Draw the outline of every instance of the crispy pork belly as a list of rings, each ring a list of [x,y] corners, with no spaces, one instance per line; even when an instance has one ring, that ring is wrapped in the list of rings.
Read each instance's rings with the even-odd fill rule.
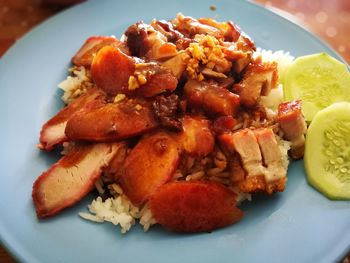
[[[255,106],[260,98],[260,96],[264,96],[269,94],[270,90],[277,87],[278,81],[278,76],[277,63],[274,62],[270,63],[262,63],[261,61],[257,61],[249,64],[246,68],[244,72],[243,79],[239,83],[234,85],[234,90],[240,97],[242,105],[249,107]]]
[[[278,113],[277,120],[283,132],[283,136],[286,140],[291,141],[291,145],[290,154],[292,158],[297,159],[302,158],[304,154],[305,139],[305,135],[307,130],[307,125],[301,110],[301,101],[299,100],[289,102],[281,103],[278,108]]]
[[[210,82],[206,81],[188,80],[184,87],[185,94],[188,101],[188,105],[193,108],[202,109],[209,115],[218,116],[235,116],[237,112],[240,105],[240,100],[239,96],[218,85],[216,82],[212,81]]]
[[[231,173],[231,179],[234,185],[239,185],[239,183],[243,182],[246,176],[246,173],[241,163],[241,160],[239,154],[235,152],[233,152],[230,157],[229,169]]]
[[[89,192],[93,189],[95,181],[100,177],[102,168],[108,165],[120,146],[120,143],[103,143],[99,144],[78,144],[72,147],[68,153],[63,157],[47,171],[40,175],[33,185],[32,197],[34,202],[38,218],[42,218],[52,216],[64,209],[75,204],[79,201]]]
[[[157,122],[149,104],[149,103],[139,100],[134,99],[132,100],[125,99],[117,103],[109,103],[102,107],[89,111],[79,112],[73,115],[68,121],[65,130],[65,135],[71,140],[103,141],[119,140],[139,135],[158,126],[158,122]]]
[[[245,129],[240,131],[239,131],[232,134],[232,141],[235,151],[239,154],[242,161],[243,166],[247,172],[248,176],[260,176],[264,174],[264,168],[262,164],[262,158],[258,142],[255,136],[253,131],[249,129]]]
[[[219,142],[224,149],[231,157],[232,162],[231,167],[231,172],[239,174],[233,174],[233,178],[238,185],[241,191],[250,193],[257,192],[262,192],[270,194],[279,191],[284,191],[286,182],[286,171],[282,163],[281,153],[273,132],[270,128],[263,128],[254,131],[249,129],[245,129],[231,134],[226,133],[219,136]],[[244,168],[245,176],[242,181],[242,168]],[[238,154],[240,160],[236,159]]]
[[[53,117],[43,125],[40,134],[40,142],[38,145],[39,148],[43,150],[51,150],[57,145],[61,144],[68,139],[65,134],[65,128],[68,120],[73,114],[77,112],[85,109],[89,109],[101,107],[104,103],[105,97],[105,93],[101,90],[93,88],[83,95],[61,110]]]
[[[183,14],[179,13],[176,17],[172,22],[174,26],[175,29],[179,31],[184,35],[191,38],[195,36],[197,34],[203,34],[208,35],[206,34],[213,36],[217,38],[223,38],[223,33],[218,29],[213,26],[199,22],[199,21],[193,18],[188,16],[184,16]]]
[[[196,157],[203,157],[207,155],[212,152],[214,148],[215,142],[213,134],[210,129],[210,122],[202,116],[192,116],[186,115],[182,120],[183,128],[183,132],[180,136],[185,151],[188,155]]]
[[[143,204],[159,187],[171,179],[177,167],[179,160],[180,147],[178,142],[173,138],[171,134],[163,131],[159,131],[142,138],[126,158],[123,168],[123,172],[119,179],[119,183],[124,192],[134,205],[138,206]]]
[[[101,49],[97,53],[92,62],[91,69],[91,76],[98,88],[100,88],[110,95],[115,95],[119,93],[124,93],[127,91],[129,78],[134,72],[135,68],[135,60],[131,57],[122,52],[120,49],[110,46],[106,46]]]
[[[102,36],[92,36],[87,39],[83,45],[73,57],[72,59],[72,63],[77,66],[79,66],[90,67],[93,59],[96,54],[99,50],[105,46],[110,46],[118,48],[123,52],[126,54],[130,54],[130,52],[126,44],[126,43],[120,41],[114,37]]]
[[[264,175],[269,188],[267,192],[280,191],[284,191],[285,185],[284,181],[286,181],[286,177],[287,171],[283,165],[281,152],[274,134],[271,128],[261,128],[253,131],[256,137],[262,154],[263,160],[264,165],[266,168]]]

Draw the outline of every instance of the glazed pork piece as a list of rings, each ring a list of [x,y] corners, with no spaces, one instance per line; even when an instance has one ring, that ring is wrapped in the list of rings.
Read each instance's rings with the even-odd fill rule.
[[[166,91],[172,91],[176,89],[178,82],[177,78],[172,74],[171,70],[157,63],[144,63],[141,59],[136,59],[123,53],[120,49],[111,46],[107,46],[100,49],[92,61],[91,74],[93,79],[97,86],[105,91],[109,95],[125,94],[143,97],[152,97],[157,95]]]
[[[290,154],[292,158],[297,159],[302,158],[304,153],[305,141],[305,136],[307,129],[307,125],[305,120],[302,114],[301,107],[301,103],[300,99],[295,101],[281,103],[278,108],[278,115],[277,119],[279,123],[284,134],[284,138],[291,141],[291,147]]]
[[[271,89],[276,88],[278,83],[277,63],[264,63],[257,61],[249,64],[246,68],[244,73],[243,78],[240,82],[234,85],[234,90],[240,97],[241,102],[244,106],[251,107],[256,105],[261,96],[265,96],[270,93]]]
[[[208,115],[215,116],[235,116],[237,112],[240,105],[240,97],[236,94],[235,94],[220,86],[214,81],[210,82],[193,80],[188,80],[184,87],[186,98],[188,102],[189,106],[199,109],[203,109]]]
[[[179,14],[174,19],[167,21],[154,19],[149,24],[140,21],[128,27],[120,39],[108,36],[96,36],[88,38],[72,59],[73,71],[78,69],[88,77],[84,86],[74,73],[68,80],[73,80],[65,95],[69,104],[42,126],[39,149],[48,150],[63,144],[65,155],[34,182],[32,195],[38,218],[50,217],[81,200],[95,185],[101,197],[95,203],[111,201],[113,205],[126,206],[116,208],[132,218],[132,224],[136,218],[143,222],[156,222],[173,231],[184,232],[197,232],[210,231],[236,223],[243,217],[243,212],[237,208],[239,202],[256,193],[271,194],[284,191],[287,180],[287,145],[291,144],[291,157],[298,158],[302,157],[306,126],[298,101],[280,104],[278,112],[267,113],[272,110],[263,106],[260,99],[279,85],[277,62],[263,59],[257,52],[254,42],[232,22],[219,22],[210,18],[197,19]],[[98,221],[108,220],[109,211],[99,218],[95,210],[89,218]]]

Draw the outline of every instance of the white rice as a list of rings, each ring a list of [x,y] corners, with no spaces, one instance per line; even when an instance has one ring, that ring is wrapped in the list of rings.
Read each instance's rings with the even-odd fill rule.
[[[283,85],[281,84],[280,83],[277,87],[277,88],[271,90],[269,94],[266,96],[261,96],[260,100],[260,104],[272,110],[276,110],[277,109],[279,104],[283,102]]]
[[[142,225],[145,232],[149,229],[151,225],[155,224],[156,222],[152,215],[151,211],[146,204],[141,210],[133,205],[125,195],[121,194],[114,197],[108,198],[104,202],[100,196],[95,199],[88,207],[90,213],[84,212],[80,212],[79,216],[87,220],[100,223],[105,222],[109,222],[115,225],[119,225],[122,233],[124,234],[130,230],[137,220]]]
[[[71,74],[73,75],[67,77],[65,80],[58,84],[58,87],[64,91],[64,93],[62,97],[63,102],[67,104],[68,104],[85,92],[86,92],[86,86],[82,84],[91,83],[91,81],[88,73],[84,66],[80,66],[82,67],[74,67],[70,69]]]

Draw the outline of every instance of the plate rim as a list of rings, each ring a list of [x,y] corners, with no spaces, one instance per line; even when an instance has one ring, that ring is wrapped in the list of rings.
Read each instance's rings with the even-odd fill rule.
[[[284,11],[278,8],[266,8],[263,4],[254,2],[250,0],[247,1],[243,0],[238,0],[244,3],[246,5],[250,5],[264,13],[278,18],[291,25],[306,34],[317,42],[322,46],[332,51],[337,57],[339,59],[349,67],[349,65],[345,59],[329,44],[323,40],[311,30],[304,25],[299,24],[295,21],[285,17],[278,13],[276,10],[284,12]],[[81,8],[85,6],[91,5],[99,1],[87,1],[75,5],[70,7],[50,17],[41,23],[37,25],[27,32],[10,47],[10,49],[5,52],[0,60],[0,65],[5,61],[9,59],[16,54],[16,51],[22,43],[32,36],[31,35],[45,27],[49,27],[51,23],[57,23],[56,19],[67,14],[71,12],[75,12]],[[0,243],[5,250],[16,260],[20,262],[36,262],[40,258],[23,257],[27,253],[20,252],[15,248],[18,247],[18,240],[13,240],[13,239],[10,233],[12,231],[7,231],[0,220]],[[339,261],[344,258],[350,249],[350,245],[349,243],[346,249],[343,254],[334,259],[337,261]]]

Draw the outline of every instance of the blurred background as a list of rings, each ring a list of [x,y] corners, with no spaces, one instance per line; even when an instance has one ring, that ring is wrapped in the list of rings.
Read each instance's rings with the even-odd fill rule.
[[[250,0],[253,2],[257,2],[291,20],[302,25],[310,31],[314,33],[330,45],[350,64],[350,0]],[[72,5],[83,1],[81,0],[0,0],[0,57],[13,45],[15,41],[36,25],[39,24],[49,17],[67,8]]]
[[[350,64],[350,0],[250,0],[262,5],[267,8],[301,25],[318,36],[332,47]],[[32,28],[51,16],[60,12],[69,7],[83,1],[81,0],[0,0],[0,58],[16,41]],[[16,262],[4,249],[0,244],[0,263],[12,263]],[[342,262],[345,263],[350,263],[350,256]]]

